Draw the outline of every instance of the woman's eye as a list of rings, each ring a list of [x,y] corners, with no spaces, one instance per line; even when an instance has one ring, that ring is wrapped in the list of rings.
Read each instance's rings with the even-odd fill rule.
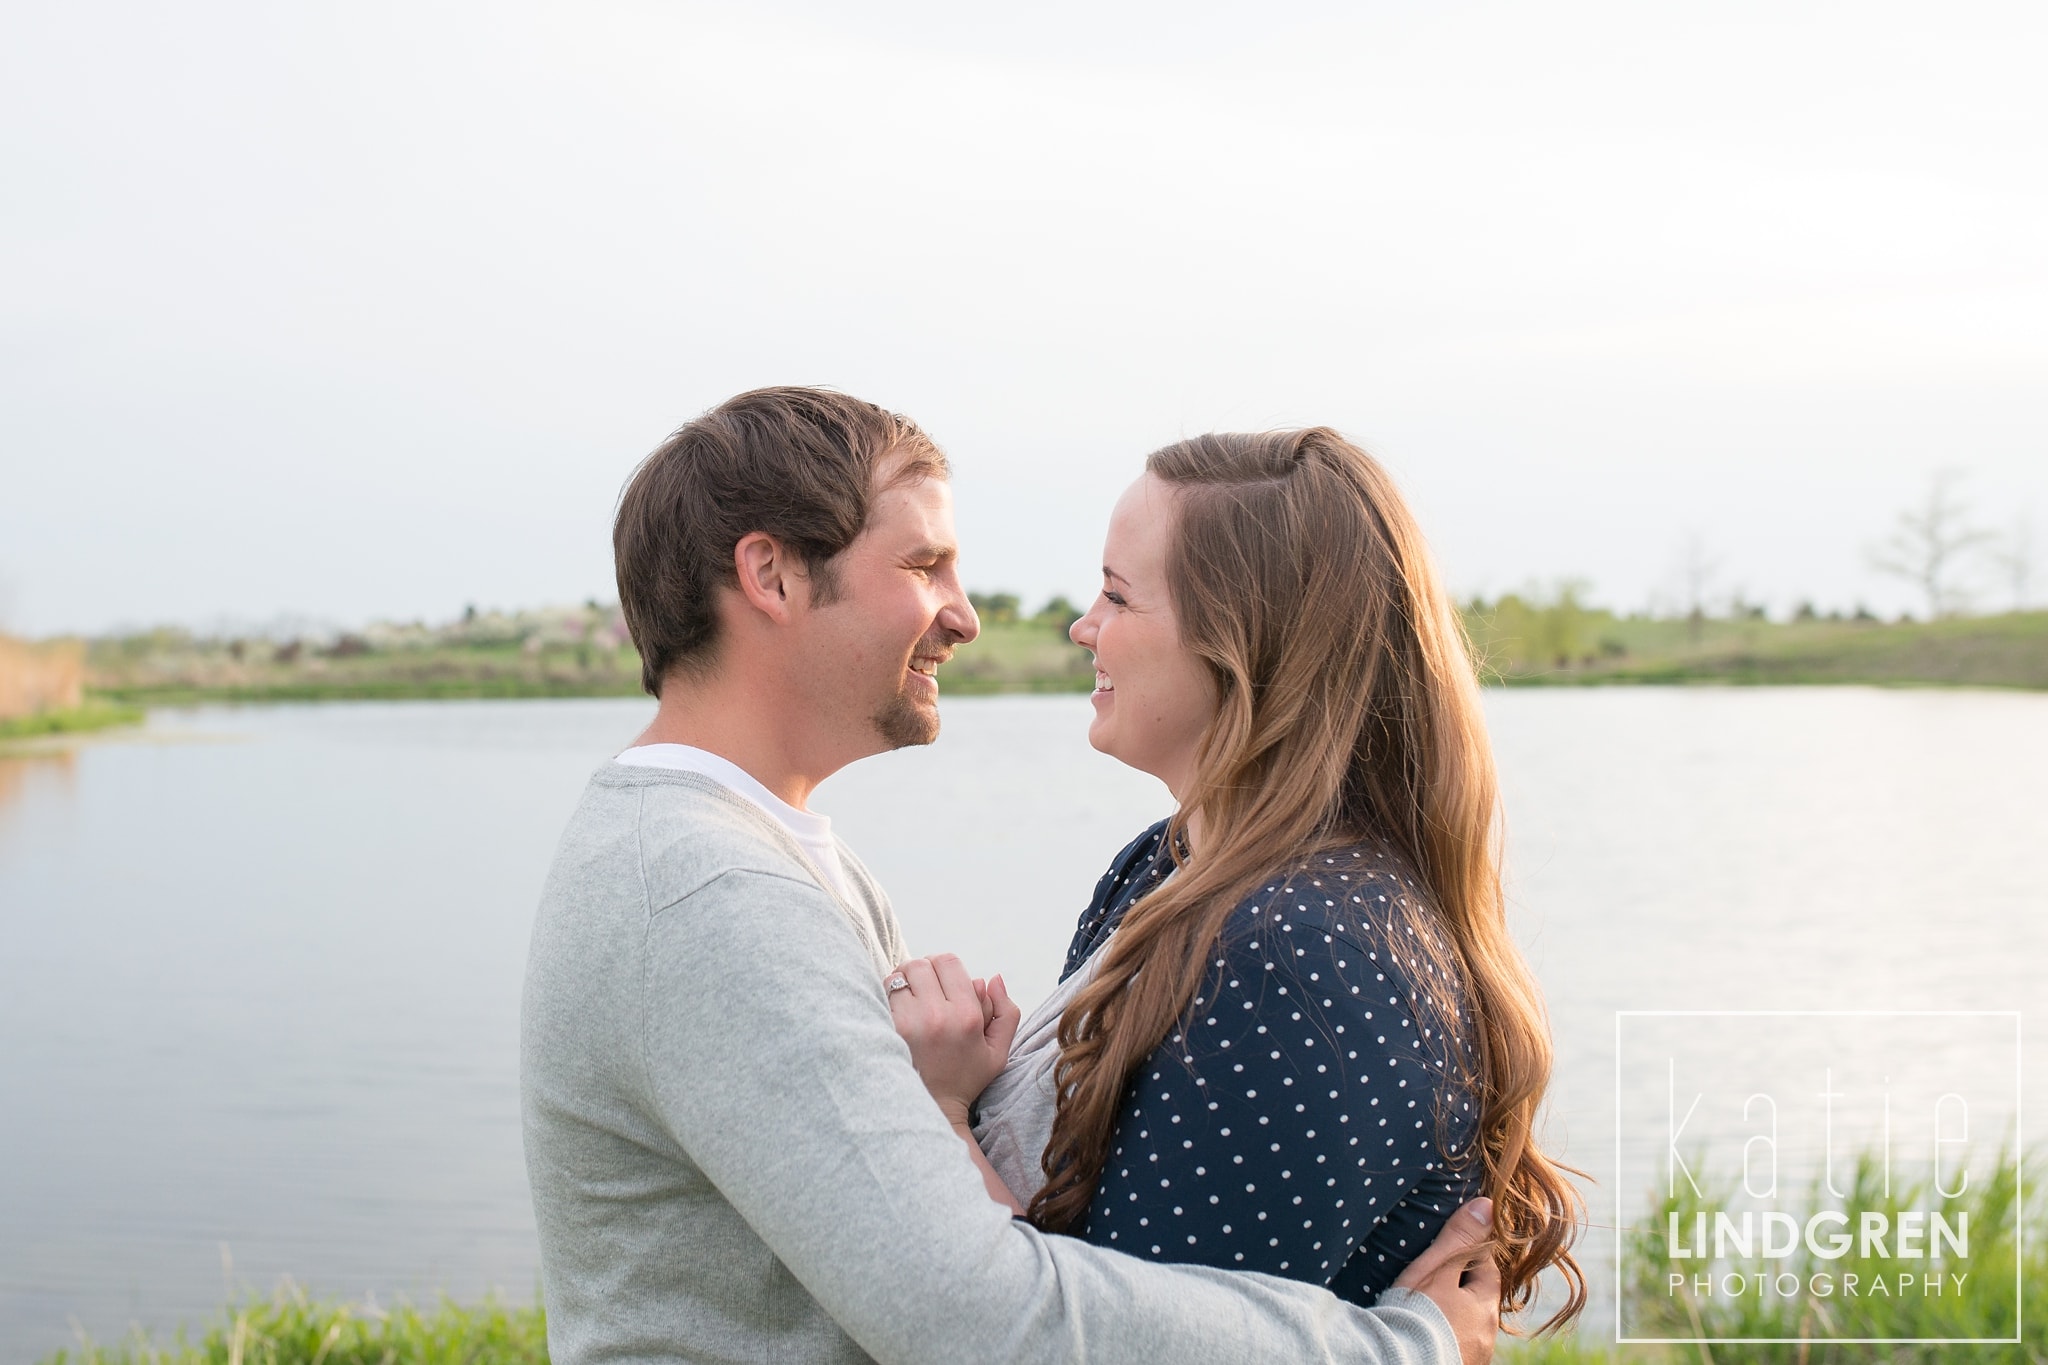
[[[1125,605],[1125,600],[1120,594],[1108,590],[1104,590],[1103,595],[1104,599],[1113,605],[1120,606]]]

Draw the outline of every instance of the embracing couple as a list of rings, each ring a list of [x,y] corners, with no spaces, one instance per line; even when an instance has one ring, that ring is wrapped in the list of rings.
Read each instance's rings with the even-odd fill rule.
[[[1100,595],[1070,633],[1096,660],[1092,746],[1165,782],[1178,809],[1119,853],[1082,914],[1059,988],[1031,1017],[950,956],[910,957],[881,887],[806,801],[821,782],[854,760],[938,737],[936,668],[979,628],[959,578],[946,458],[910,421],[834,392],[786,387],[742,394],[680,429],[637,469],[618,506],[614,542],[621,604],[658,709],[644,735],[594,775],[558,849],[535,927],[523,1014],[524,1120],[552,1357],[561,1365],[603,1361],[1476,1362],[1490,1359],[1502,1309],[1525,1307],[1546,1267],[1563,1275],[1567,1318],[1581,1304],[1575,1192],[1531,1135],[1551,1061],[1539,995],[1503,921],[1495,771],[1460,625],[1403,499],[1373,459],[1328,429],[1201,436],[1157,451],[1110,515]]]

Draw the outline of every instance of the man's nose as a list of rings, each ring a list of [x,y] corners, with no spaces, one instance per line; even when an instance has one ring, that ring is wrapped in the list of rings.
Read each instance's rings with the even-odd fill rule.
[[[978,637],[980,630],[979,616],[964,591],[955,593],[941,614],[940,623],[953,638],[955,643],[967,643]]]

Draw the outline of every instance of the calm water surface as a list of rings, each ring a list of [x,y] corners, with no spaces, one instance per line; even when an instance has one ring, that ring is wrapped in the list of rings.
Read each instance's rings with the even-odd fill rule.
[[[232,1288],[292,1276],[326,1294],[531,1296],[537,1267],[517,1126],[517,997],[532,906],[556,837],[590,769],[630,739],[650,711],[643,701],[325,705],[160,714],[143,735],[0,763],[0,1360],[32,1359],[88,1331],[101,1339],[205,1318]],[[1612,1169],[1615,1010],[2029,1009],[2048,970],[2048,696],[1818,690],[1516,691],[1488,699],[1510,812],[1515,925],[1548,992],[1561,1058],[1549,1140],[1595,1172]],[[1081,698],[994,698],[949,701],[941,744],[856,765],[816,798],[891,890],[914,948],[959,950],[976,971],[1003,970],[1026,1002],[1052,986],[1076,915],[1109,855],[1168,807],[1163,788],[1088,751]]]

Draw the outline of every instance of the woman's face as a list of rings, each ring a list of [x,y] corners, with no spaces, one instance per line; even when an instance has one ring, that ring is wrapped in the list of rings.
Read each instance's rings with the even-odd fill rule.
[[[1105,545],[1102,589],[1088,613],[1073,624],[1069,638],[1095,655],[1096,679],[1089,739],[1094,748],[1161,779],[1180,800],[1193,774],[1197,743],[1217,710],[1219,698],[1211,670],[1183,646],[1166,579],[1167,554],[1178,528],[1178,499],[1170,486],[1148,473],[1128,488],[1113,509]]]

